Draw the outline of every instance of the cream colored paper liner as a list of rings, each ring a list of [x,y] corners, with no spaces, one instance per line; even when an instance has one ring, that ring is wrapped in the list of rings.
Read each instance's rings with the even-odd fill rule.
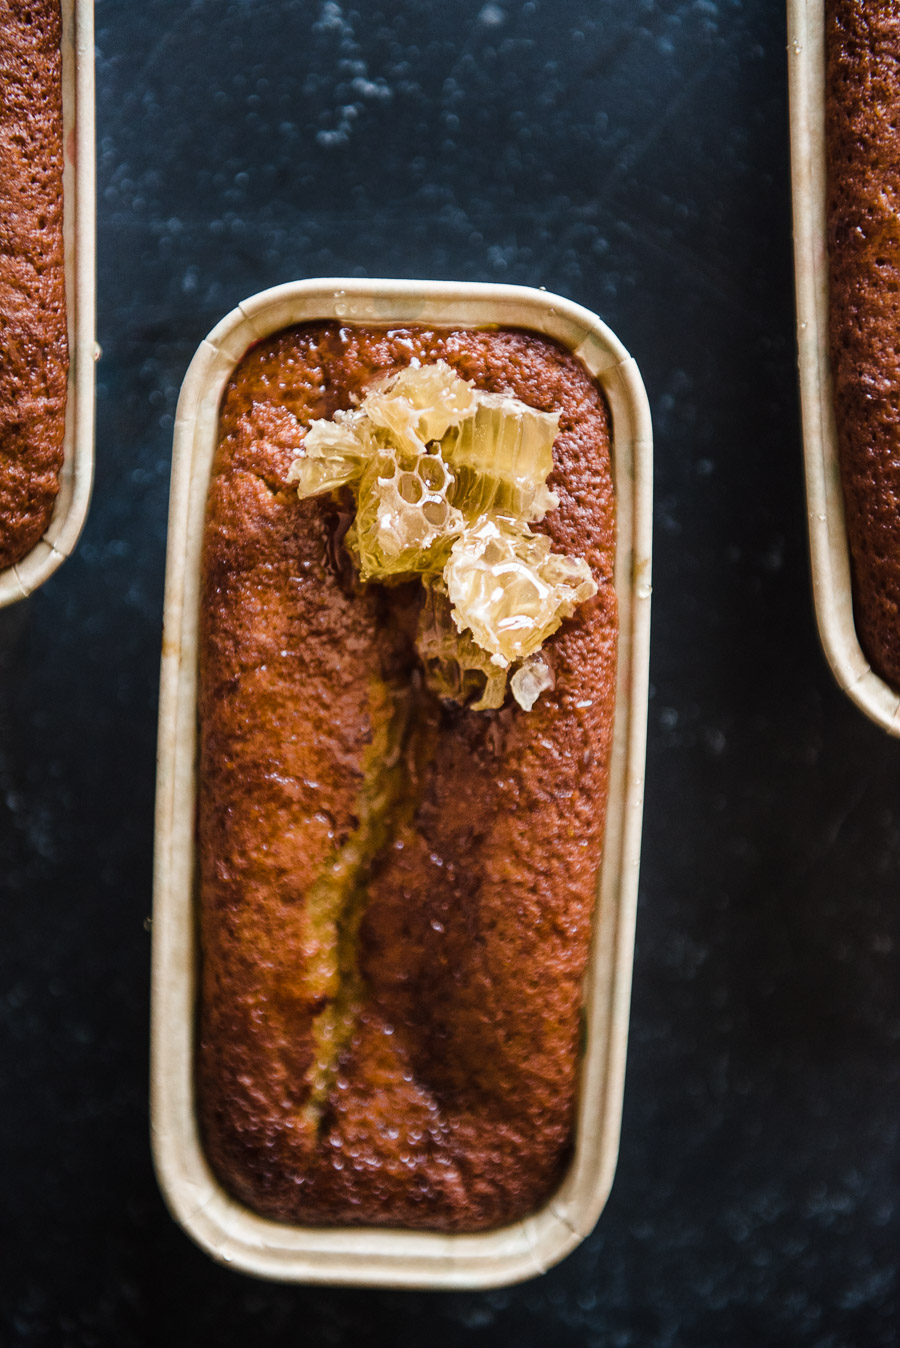
[[[829,355],[828,273],[826,201],[825,86],[825,0],[788,0],[790,109],[793,218],[799,366],[811,566],[818,631],[827,659],[838,684],[868,716],[893,735],[900,735],[900,695],[872,670],[858,642],[853,611],[850,558],[840,474]]]
[[[74,549],[85,519],[90,497],[93,472],[95,325],[95,168],[93,0],[62,0],[63,183],[65,275],[69,359],[63,464],[59,475],[59,489],[49,526],[40,541],[18,563],[0,571],[0,607],[19,600],[41,585]]]
[[[151,1114],[154,1158],[161,1187],[176,1221],[214,1258],[258,1276],[292,1281],[409,1287],[474,1288],[510,1283],[540,1273],[562,1258],[590,1232],[608,1196],[617,1157],[625,1061],[643,798],[649,645],[652,478],[651,426],[647,399],[635,362],[597,317],[571,302],[541,291],[512,286],[373,280],[323,280],[287,284],[254,296],[226,317],[199,347],[183,383],[175,422],[161,682],[153,919]],[[524,326],[548,334],[575,352],[603,387],[611,408],[618,533],[615,575],[621,622],[615,720],[605,846],[586,995],[587,1045],[582,1067],[573,1161],[556,1195],[534,1216],[492,1233],[444,1235],[391,1229],[298,1227],[262,1219],[227,1195],[209,1168],[198,1133],[194,1093],[194,1055],[198,957],[194,891],[194,831],[199,570],[206,499],[221,397],[234,366],[252,343],[289,324],[327,318],[363,323]]]

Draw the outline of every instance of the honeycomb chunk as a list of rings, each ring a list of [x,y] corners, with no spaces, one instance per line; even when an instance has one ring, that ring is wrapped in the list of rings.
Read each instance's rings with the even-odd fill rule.
[[[525,522],[538,520],[559,504],[559,498],[546,487],[547,479],[553,467],[552,447],[558,431],[559,414],[541,412],[511,396],[477,391],[473,413],[446,431],[441,442],[441,452],[453,469],[457,482],[454,500],[471,523],[485,514],[498,514]]]
[[[361,407],[374,426],[383,429],[399,448],[410,454],[422,453],[430,443],[443,437],[449,429],[474,411],[477,396],[470,382],[463,379],[444,360],[423,366],[412,365],[369,389]]]
[[[472,710],[489,710],[501,707],[505,698],[508,672],[492,663],[490,655],[477,644],[468,632],[460,632],[453,621],[452,610],[446,587],[440,578],[429,577],[424,579],[425,595],[419,618],[416,647],[423,664],[427,687],[438,696],[470,706]]]
[[[448,496],[454,477],[440,455],[423,453],[415,457],[384,450],[371,460],[364,471],[358,487],[358,507],[351,543],[356,555],[362,580],[397,580],[411,575],[440,572],[447,558],[453,540],[463,529],[462,513],[449,503]]]
[[[288,474],[288,482],[297,482],[297,490],[301,500],[354,482],[359,478],[375,447],[375,443],[365,415],[358,409],[337,412],[333,420],[318,419],[312,422],[307,430],[298,458],[294,460]]]
[[[491,655],[493,663],[503,669],[535,652],[577,605],[596,593],[597,588],[586,560],[553,553],[549,539],[511,521],[484,516],[464,532],[453,545],[443,573],[458,630],[470,632],[477,644]]]
[[[533,408],[511,396],[478,390],[442,360],[426,365],[415,364],[372,382],[358,406],[310,424],[289,476],[301,498],[349,486],[356,497],[356,516],[344,539],[364,581],[396,582],[419,575],[426,589],[416,642],[430,688],[438,694],[481,711],[502,706],[510,672],[513,697],[526,712],[553,682],[548,664],[536,654],[542,644],[596,587],[586,561],[552,553],[549,540],[528,527],[560,504],[548,485],[560,415]]]
[[[531,710],[542,692],[553,686],[553,676],[547,663],[538,652],[526,658],[515,671],[510,680],[510,687],[516,701],[526,712]]]

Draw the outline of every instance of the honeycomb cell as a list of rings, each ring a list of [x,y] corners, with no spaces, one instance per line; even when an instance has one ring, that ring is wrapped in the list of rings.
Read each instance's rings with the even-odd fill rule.
[[[421,501],[424,494],[424,488],[420,478],[413,472],[402,472],[397,480],[397,492],[405,504],[416,505]]]
[[[445,492],[453,479],[441,457],[429,456],[421,459],[417,470],[422,483],[431,491],[437,493]]]

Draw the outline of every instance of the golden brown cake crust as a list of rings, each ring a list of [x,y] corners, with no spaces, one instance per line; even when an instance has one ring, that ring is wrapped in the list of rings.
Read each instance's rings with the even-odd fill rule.
[[[62,183],[63,147],[59,0],[0,0],[0,569],[20,560],[39,540],[49,524],[62,465],[68,352],[66,331]]]
[[[900,222],[900,13],[896,6],[867,0],[828,0],[826,110],[832,374],[847,522],[853,564],[855,619],[860,641],[875,671],[900,689]]]
[[[613,575],[615,532],[607,408],[598,388],[575,358],[541,336],[514,330],[367,329],[314,323],[285,331],[251,349],[237,368],[224,398],[204,542],[201,632],[199,849],[202,962],[198,1084],[202,1127],[210,1160],[227,1188],[254,1209],[275,1219],[472,1230],[500,1225],[536,1209],[558,1185],[570,1149],[579,1056],[581,1003],[603,830],[615,689],[617,619]],[[438,702],[418,686],[412,644],[419,587],[359,586],[337,542],[347,518],[329,499],[298,501],[286,478],[307,421],[333,415],[378,372],[406,365],[414,357],[445,360],[484,389],[510,392],[537,408],[562,412],[551,483],[562,503],[543,525],[558,550],[587,557],[600,590],[547,644],[557,683],[529,712],[476,713]],[[415,746],[405,745],[406,799],[395,804],[364,875],[364,905],[354,946],[361,992],[325,1107],[309,1120],[313,1022],[327,1000],[314,991],[316,962],[340,934],[314,925],[312,893],[343,844],[360,833],[367,755],[386,687],[412,687]]]

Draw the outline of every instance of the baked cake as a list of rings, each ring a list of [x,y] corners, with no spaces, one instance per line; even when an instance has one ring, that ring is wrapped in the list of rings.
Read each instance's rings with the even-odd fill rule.
[[[202,1131],[210,1162],[227,1190],[260,1214],[283,1221],[476,1231],[513,1221],[539,1208],[559,1184],[571,1151],[582,1032],[582,995],[601,855],[615,692],[617,614],[613,578],[615,527],[608,410],[599,388],[576,358],[548,339],[525,331],[356,327],[324,322],[290,328],[253,347],[238,365],[224,396],[208,500],[202,562],[198,856],[202,961],[198,1049],[198,1095]],[[509,697],[500,709],[476,712],[430,693],[415,646],[422,586],[362,584],[345,545],[352,514],[346,490],[298,500],[294,466],[305,427],[357,405],[374,380],[412,365],[441,361],[481,388],[560,416],[549,485],[560,501],[539,526],[559,552],[588,562],[597,589],[545,643],[554,682],[526,712]],[[317,1029],[336,1007],[338,1023],[330,1039]]]
[[[900,690],[900,214],[900,8],[867,0],[827,0],[826,117],[830,278],[831,361],[845,507],[852,560],[856,627],[861,644],[876,673]]]
[[[68,351],[66,325],[62,192],[63,150],[60,0],[0,0],[0,569],[21,560],[47,530],[56,496],[63,452]]]

